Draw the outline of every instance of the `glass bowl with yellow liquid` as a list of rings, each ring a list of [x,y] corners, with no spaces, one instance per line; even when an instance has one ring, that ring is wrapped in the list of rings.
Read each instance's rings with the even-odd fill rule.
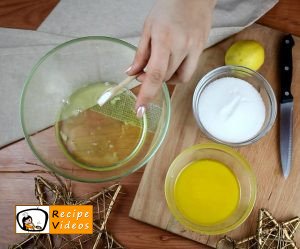
[[[51,170],[60,175],[74,180],[86,182],[101,182],[113,180],[130,174],[145,165],[156,152],[164,139],[169,125],[170,115],[170,99],[168,90],[165,84],[152,102],[148,105],[144,116],[140,119],[136,117],[135,103],[141,84],[135,80],[123,89],[113,98],[101,107],[97,103],[99,97],[108,89],[116,85],[127,77],[125,71],[133,61],[136,49],[133,45],[118,39],[98,36],[75,39],[58,46],[42,57],[32,70],[25,84],[21,101],[21,116],[22,126],[27,142],[34,153],[43,164]]]
[[[165,181],[165,196],[169,209],[177,221],[182,224],[185,228],[201,234],[213,235],[226,233],[236,228],[244,222],[252,211],[256,197],[256,179],[247,161],[238,153],[229,147],[218,144],[200,144],[191,147],[183,151],[172,163],[167,173]]]

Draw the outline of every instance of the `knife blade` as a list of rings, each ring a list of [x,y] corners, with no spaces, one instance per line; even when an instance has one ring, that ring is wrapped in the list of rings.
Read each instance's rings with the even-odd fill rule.
[[[294,41],[291,34],[284,36],[280,46],[279,70],[280,74],[281,91],[280,110],[280,147],[281,165],[283,174],[285,179],[289,176],[292,164],[292,147],[293,125],[293,97],[291,91],[292,76],[293,70],[292,52],[292,48],[294,45]]]

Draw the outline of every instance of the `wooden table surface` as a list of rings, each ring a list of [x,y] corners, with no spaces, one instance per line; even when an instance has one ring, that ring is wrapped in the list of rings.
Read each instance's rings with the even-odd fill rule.
[[[34,185],[33,178],[37,173],[24,173],[20,172],[39,168],[34,164],[40,164],[35,158],[24,140],[22,140],[0,150],[0,218],[1,222],[0,229],[0,248],[7,248],[8,243],[13,243],[19,240],[21,236],[14,233],[12,209],[15,204],[25,201],[34,200],[33,195]],[[208,248],[206,247],[161,230],[136,221],[128,217],[129,210],[134,197],[143,172],[143,169],[123,179],[121,182],[124,187],[123,192],[127,193],[119,198],[112,214],[108,228],[117,239],[127,248],[142,248],[146,249],[173,248],[182,248],[186,249],[193,248]],[[0,27],[5,27],[35,30],[57,4],[59,0],[0,0]],[[269,12],[258,21],[258,23],[300,36],[300,0],[280,0],[280,2]],[[100,189],[102,185],[98,184],[73,183],[72,187],[79,192],[92,192]]]

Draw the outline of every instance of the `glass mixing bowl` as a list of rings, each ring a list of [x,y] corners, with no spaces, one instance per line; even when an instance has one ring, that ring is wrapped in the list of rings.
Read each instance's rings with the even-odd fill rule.
[[[246,160],[238,153],[229,147],[224,145],[210,143],[212,144],[201,144],[193,146],[185,150],[180,154],[176,158],[171,165],[167,173],[165,180],[165,196],[169,209],[178,222],[188,229],[202,234],[213,235],[226,233],[236,228],[244,222],[251,212],[255,203],[257,189],[255,176]],[[227,166],[233,173],[238,181],[240,189],[240,199],[237,207],[233,213],[226,219],[219,223],[211,225],[201,225],[192,222],[184,216],[176,206],[174,192],[176,180],[183,168],[194,161],[201,160],[203,159],[208,159],[217,161]]]
[[[43,164],[51,170],[60,175],[74,180],[86,182],[100,182],[112,180],[125,176],[137,170],[147,163],[159,148],[166,135],[170,119],[170,98],[166,84],[148,107],[145,116],[140,120],[135,117],[135,100],[141,84],[135,80],[115,98],[100,108],[96,103],[103,87],[109,88],[113,84],[117,84],[128,76],[124,73],[132,62],[137,48],[128,43],[114,38],[97,36],[75,39],[58,46],[46,54],[34,67],[27,80],[22,94],[21,105],[21,121],[26,140],[33,152]],[[80,160],[70,155],[71,148],[67,146],[73,133],[77,134],[76,141],[71,141],[76,148],[91,148],[92,144],[96,146],[93,151],[89,150],[83,153],[92,153],[97,158],[102,148],[111,149],[112,158],[108,157],[95,163],[87,158],[88,162]],[[75,123],[81,127],[68,131],[68,127]],[[73,102],[73,94],[80,92],[80,96]],[[97,135],[97,131],[102,129],[101,137]],[[121,156],[122,152],[127,150],[131,152]],[[78,108],[77,113],[73,114],[76,104]],[[70,120],[78,115],[81,119]],[[98,84],[102,87],[93,87]],[[130,134],[126,129],[132,130]]]
[[[193,101],[193,108],[194,116],[200,128],[205,135],[214,141],[232,146],[242,146],[254,143],[267,134],[272,127],[276,118],[277,110],[277,104],[275,95],[271,87],[266,79],[262,75],[257,72],[242,66],[222,66],[211,71],[206,74],[199,82],[194,92]],[[232,142],[224,141],[218,138],[213,135],[206,129],[202,123],[197,110],[199,109],[199,101],[203,92],[208,85],[216,80],[225,77],[229,77],[238,78],[246,81],[252,85],[257,91],[261,96],[264,103],[266,112],[264,122],[260,130],[254,136],[247,140],[239,142]]]

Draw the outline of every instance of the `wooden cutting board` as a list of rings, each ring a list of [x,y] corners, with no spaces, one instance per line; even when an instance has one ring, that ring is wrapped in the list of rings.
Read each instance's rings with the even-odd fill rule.
[[[209,71],[224,64],[224,55],[226,50],[234,41],[244,39],[256,40],[263,44],[266,56],[264,65],[259,71],[269,82],[273,88],[278,100],[280,95],[279,88],[278,72],[277,68],[279,43],[284,34],[276,30],[255,24],[242,32],[226,40],[207,50],[202,54],[197,71],[193,80],[189,84],[176,86],[172,98],[172,111],[171,122],[167,136],[163,144],[157,153],[147,165],[130,212],[130,217],[149,224],[210,246],[214,247],[221,236],[207,236],[187,231],[173,218],[168,209],[164,195],[164,182],[166,173],[170,164],[181,151],[192,145],[209,141],[201,132],[194,119],[192,111],[192,98],[195,87],[202,76]],[[268,209],[279,221],[291,218],[300,214],[300,95],[300,38],[294,37],[296,44],[293,49],[294,71],[292,89],[294,97],[294,125],[293,148],[293,167],[288,179],[284,180],[281,171],[279,151],[279,114],[277,118],[275,124],[269,133],[255,144],[237,149],[249,162],[253,169],[257,178],[258,187],[256,204],[250,216],[245,223],[228,235],[236,239],[244,238],[255,233],[258,210],[263,207]],[[300,244],[300,231],[295,235],[295,239]]]

